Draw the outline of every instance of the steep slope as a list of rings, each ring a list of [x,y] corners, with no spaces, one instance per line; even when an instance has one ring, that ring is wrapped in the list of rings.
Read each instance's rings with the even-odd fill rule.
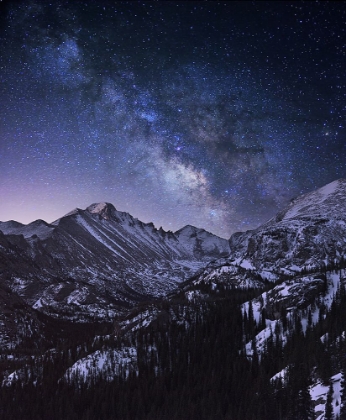
[[[162,296],[176,287],[178,283],[192,275],[196,270],[212,259],[227,254],[229,250],[228,242],[202,230],[191,227],[183,229],[176,234],[158,229],[151,223],[143,223],[127,213],[117,211],[113,205],[108,203],[98,203],[90,206],[85,210],[76,209],[49,225],[42,221],[36,221],[28,225],[24,225],[13,222],[1,222],[0,227],[3,232],[4,245],[0,252],[7,275],[3,277],[7,286],[16,292],[35,308],[46,311],[66,312],[66,316],[80,318],[84,316],[107,316],[125,308],[131,307],[137,302]],[[182,233],[192,229],[195,234],[186,235]]]

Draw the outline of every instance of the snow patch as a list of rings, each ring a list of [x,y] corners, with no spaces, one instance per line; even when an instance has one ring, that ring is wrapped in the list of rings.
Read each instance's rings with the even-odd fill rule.
[[[329,386],[324,385],[319,382],[310,388],[310,392],[311,398],[315,403],[315,410],[316,420],[324,420],[325,416],[325,407]],[[331,381],[333,384],[333,394],[332,401],[334,416],[335,419],[340,413],[341,397],[340,393],[341,389],[341,379],[342,377],[341,372],[331,377]]]
[[[92,378],[103,376],[107,381],[112,381],[115,376],[123,376],[127,378],[131,372],[138,372],[137,359],[137,350],[133,347],[125,347],[118,350],[113,349],[105,350],[99,350],[79,360],[71,367],[67,370],[63,378],[68,381],[78,378],[86,382]]]

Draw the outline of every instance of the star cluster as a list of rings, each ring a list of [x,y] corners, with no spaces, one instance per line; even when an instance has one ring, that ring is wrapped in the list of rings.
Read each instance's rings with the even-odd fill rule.
[[[256,1],[252,2],[180,1],[27,1],[9,1],[0,3],[0,180],[0,220],[14,219],[26,223],[41,217],[50,222],[76,207],[84,208],[93,202],[106,201],[142,220],[172,231],[190,223],[226,238],[235,231],[254,228],[271,217],[294,197],[345,175],[346,53],[346,2]]]

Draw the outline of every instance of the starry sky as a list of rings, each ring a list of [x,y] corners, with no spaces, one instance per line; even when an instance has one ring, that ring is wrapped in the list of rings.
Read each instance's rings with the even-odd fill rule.
[[[174,231],[188,224],[203,228],[227,239],[235,231],[252,229],[267,221],[298,195],[315,189],[338,178],[346,177],[346,2],[310,1],[71,1],[3,1],[0,8],[0,221],[13,219],[26,224],[38,218],[51,222],[77,207],[85,208],[93,202],[107,201],[145,222],[154,222],[155,226]]]

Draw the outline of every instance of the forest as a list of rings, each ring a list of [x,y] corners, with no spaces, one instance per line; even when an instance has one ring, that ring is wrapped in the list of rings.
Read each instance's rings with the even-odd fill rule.
[[[308,388],[318,379],[330,387],[326,405],[325,420],[335,419],[331,402],[332,389],[331,376],[339,372],[344,376],[346,368],[346,344],[344,332],[346,328],[346,292],[344,286],[339,286],[330,309],[321,306],[317,322],[312,322],[311,307],[306,308],[307,320],[305,329],[302,323],[302,311],[297,311],[290,318],[283,306],[280,311],[280,322],[268,339],[263,350],[259,354],[254,340],[268,314],[264,314],[259,324],[254,321],[251,304],[247,313],[241,310],[241,304],[258,295],[258,290],[224,290],[210,295],[209,299],[198,302],[188,302],[181,296],[155,303],[160,315],[156,322],[144,328],[114,335],[114,324],[74,326],[70,331],[67,326],[57,339],[54,351],[38,349],[37,355],[26,359],[21,379],[0,388],[0,420],[61,420],[119,419],[124,420],[179,420],[183,419],[200,420],[220,419],[235,420],[276,419],[280,420],[315,419],[314,408]],[[111,380],[104,374],[92,375],[87,381],[77,374],[66,377],[65,372],[78,359],[98,349],[110,350],[129,346],[136,347],[138,368],[134,371],[123,370]],[[340,419],[346,419],[346,391],[342,382]],[[253,344],[251,357],[245,352],[245,344],[252,340]],[[283,369],[287,371],[284,377],[271,378]],[[167,315],[173,312],[180,315],[178,322]],[[2,371],[6,365],[2,355]],[[287,336],[285,345],[282,339]]]

